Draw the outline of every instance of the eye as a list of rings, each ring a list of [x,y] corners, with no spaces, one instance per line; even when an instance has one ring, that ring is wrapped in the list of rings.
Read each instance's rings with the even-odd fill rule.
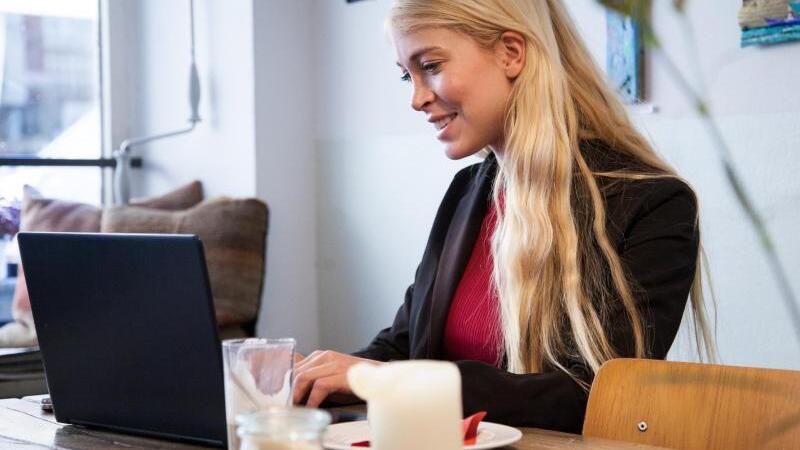
[[[420,64],[421,69],[426,72],[430,74],[435,74],[439,72],[441,65],[442,64],[438,61],[433,61],[435,62],[425,62]]]
[[[405,71],[403,71],[401,75],[401,80],[405,82],[409,82],[411,81],[411,77],[409,73]]]

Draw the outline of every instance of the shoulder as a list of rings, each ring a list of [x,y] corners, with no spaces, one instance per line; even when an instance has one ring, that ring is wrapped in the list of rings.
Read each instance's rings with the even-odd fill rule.
[[[695,219],[697,214],[697,201],[695,192],[689,184],[678,176],[668,175],[658,175],[641,179],[635,179],[606,176],[602,173],[618,172],[639,173],[652,173],[656,170],[622,152],[615,150],[611,145],[599,140],[589,140],[581,143],[581,151],[591,170],[597,174],[596,179],[604,197],[609,218],[627,225],[655,212],[667,213],[678,220]]]
[[[648,236],[680,236],[694,241],[698,234],[698,207],[695,192],[685,181],[675,177],[666,177],[623,182],[617,193],[606,198],[607,221],[609,230],[624,241],[636,236],[644,238]]]
[[[662,232],[668,230],[680,230],[680,234],[695,235],[698,221],[698,203],[695,191],[686,181],[675,175],[656,175],[638,179],[604,176],[603,172],[653,173],[654,169],[648,167],[629,156],[615,150],[603,143],[590,143],[581,149],[592,171],[597,174],[596,179],[605,201],[608,229],[621,238],[636,233]]]
[[[656,208],[660,203],[676,198],[681,199],[693,204],[696,203],[695,196],[695,192],[687,182],[676,176],[660,176],[638,180],[621,180],[617,181],[618,189],[616,189],[613,196],[609,195],[610,198],[619,197],[618,201],[630,205],[634,203],[646,209]]]

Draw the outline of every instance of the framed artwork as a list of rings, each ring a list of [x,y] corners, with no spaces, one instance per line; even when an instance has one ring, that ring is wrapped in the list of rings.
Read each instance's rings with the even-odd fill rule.
[[[743,0],[743,5],[738,15],[739,24],[742,29],[741,47],[770,45],[793,41],[800,40],[800,0]]]
[[[638,23],[629,17],[608,10],[607,15],[607,45],[606,70],[609,78],[625,103],[631,104],[643,102],[644,97],[644,64],[643,43],[641,29]]]

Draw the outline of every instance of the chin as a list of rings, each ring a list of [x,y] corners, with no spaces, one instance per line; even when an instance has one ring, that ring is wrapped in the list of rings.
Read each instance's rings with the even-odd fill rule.
[[[459,160],[473,155],[477,153],[483,149],[483,147],[475,148],[476,149],[469,148],[465,148],[457,146],[451,144],[446,146],[445,153],[448,158],[452,160]]]

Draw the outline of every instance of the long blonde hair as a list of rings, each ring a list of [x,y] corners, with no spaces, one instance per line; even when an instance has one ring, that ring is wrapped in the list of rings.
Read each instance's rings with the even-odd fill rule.
[[[499,298],[504,353],[510,373],[538,373],[551,366],[578,378],[565,367],[564,360],[577,350],[594,373],[606,361],[619,356],[609,339],[611,311],[623,306],[634,341],[636,357],[648,357],[648,345],[632,285],[607,234],[605,205],[597,177],[631,180],[677,176],[672,168],[661,159],[631,123],[620,101],[604,80],[573,25],[560,0],[395,0],[388,24],[402,33],[429,27],[442,27],[466,34],[489,50],[506,31],[516,31],[526,39],[526,64],[513,85],[506,112],[504,156],[493,190],[498,219],[492,242],[494,260],[493,279]],[[702,294],[700,250],[690,295],[692,318],[699,356],[713,359],[715,354]],[[596,138],[636,163],[624,170],[593,173],[580,150],[579,143]]]

